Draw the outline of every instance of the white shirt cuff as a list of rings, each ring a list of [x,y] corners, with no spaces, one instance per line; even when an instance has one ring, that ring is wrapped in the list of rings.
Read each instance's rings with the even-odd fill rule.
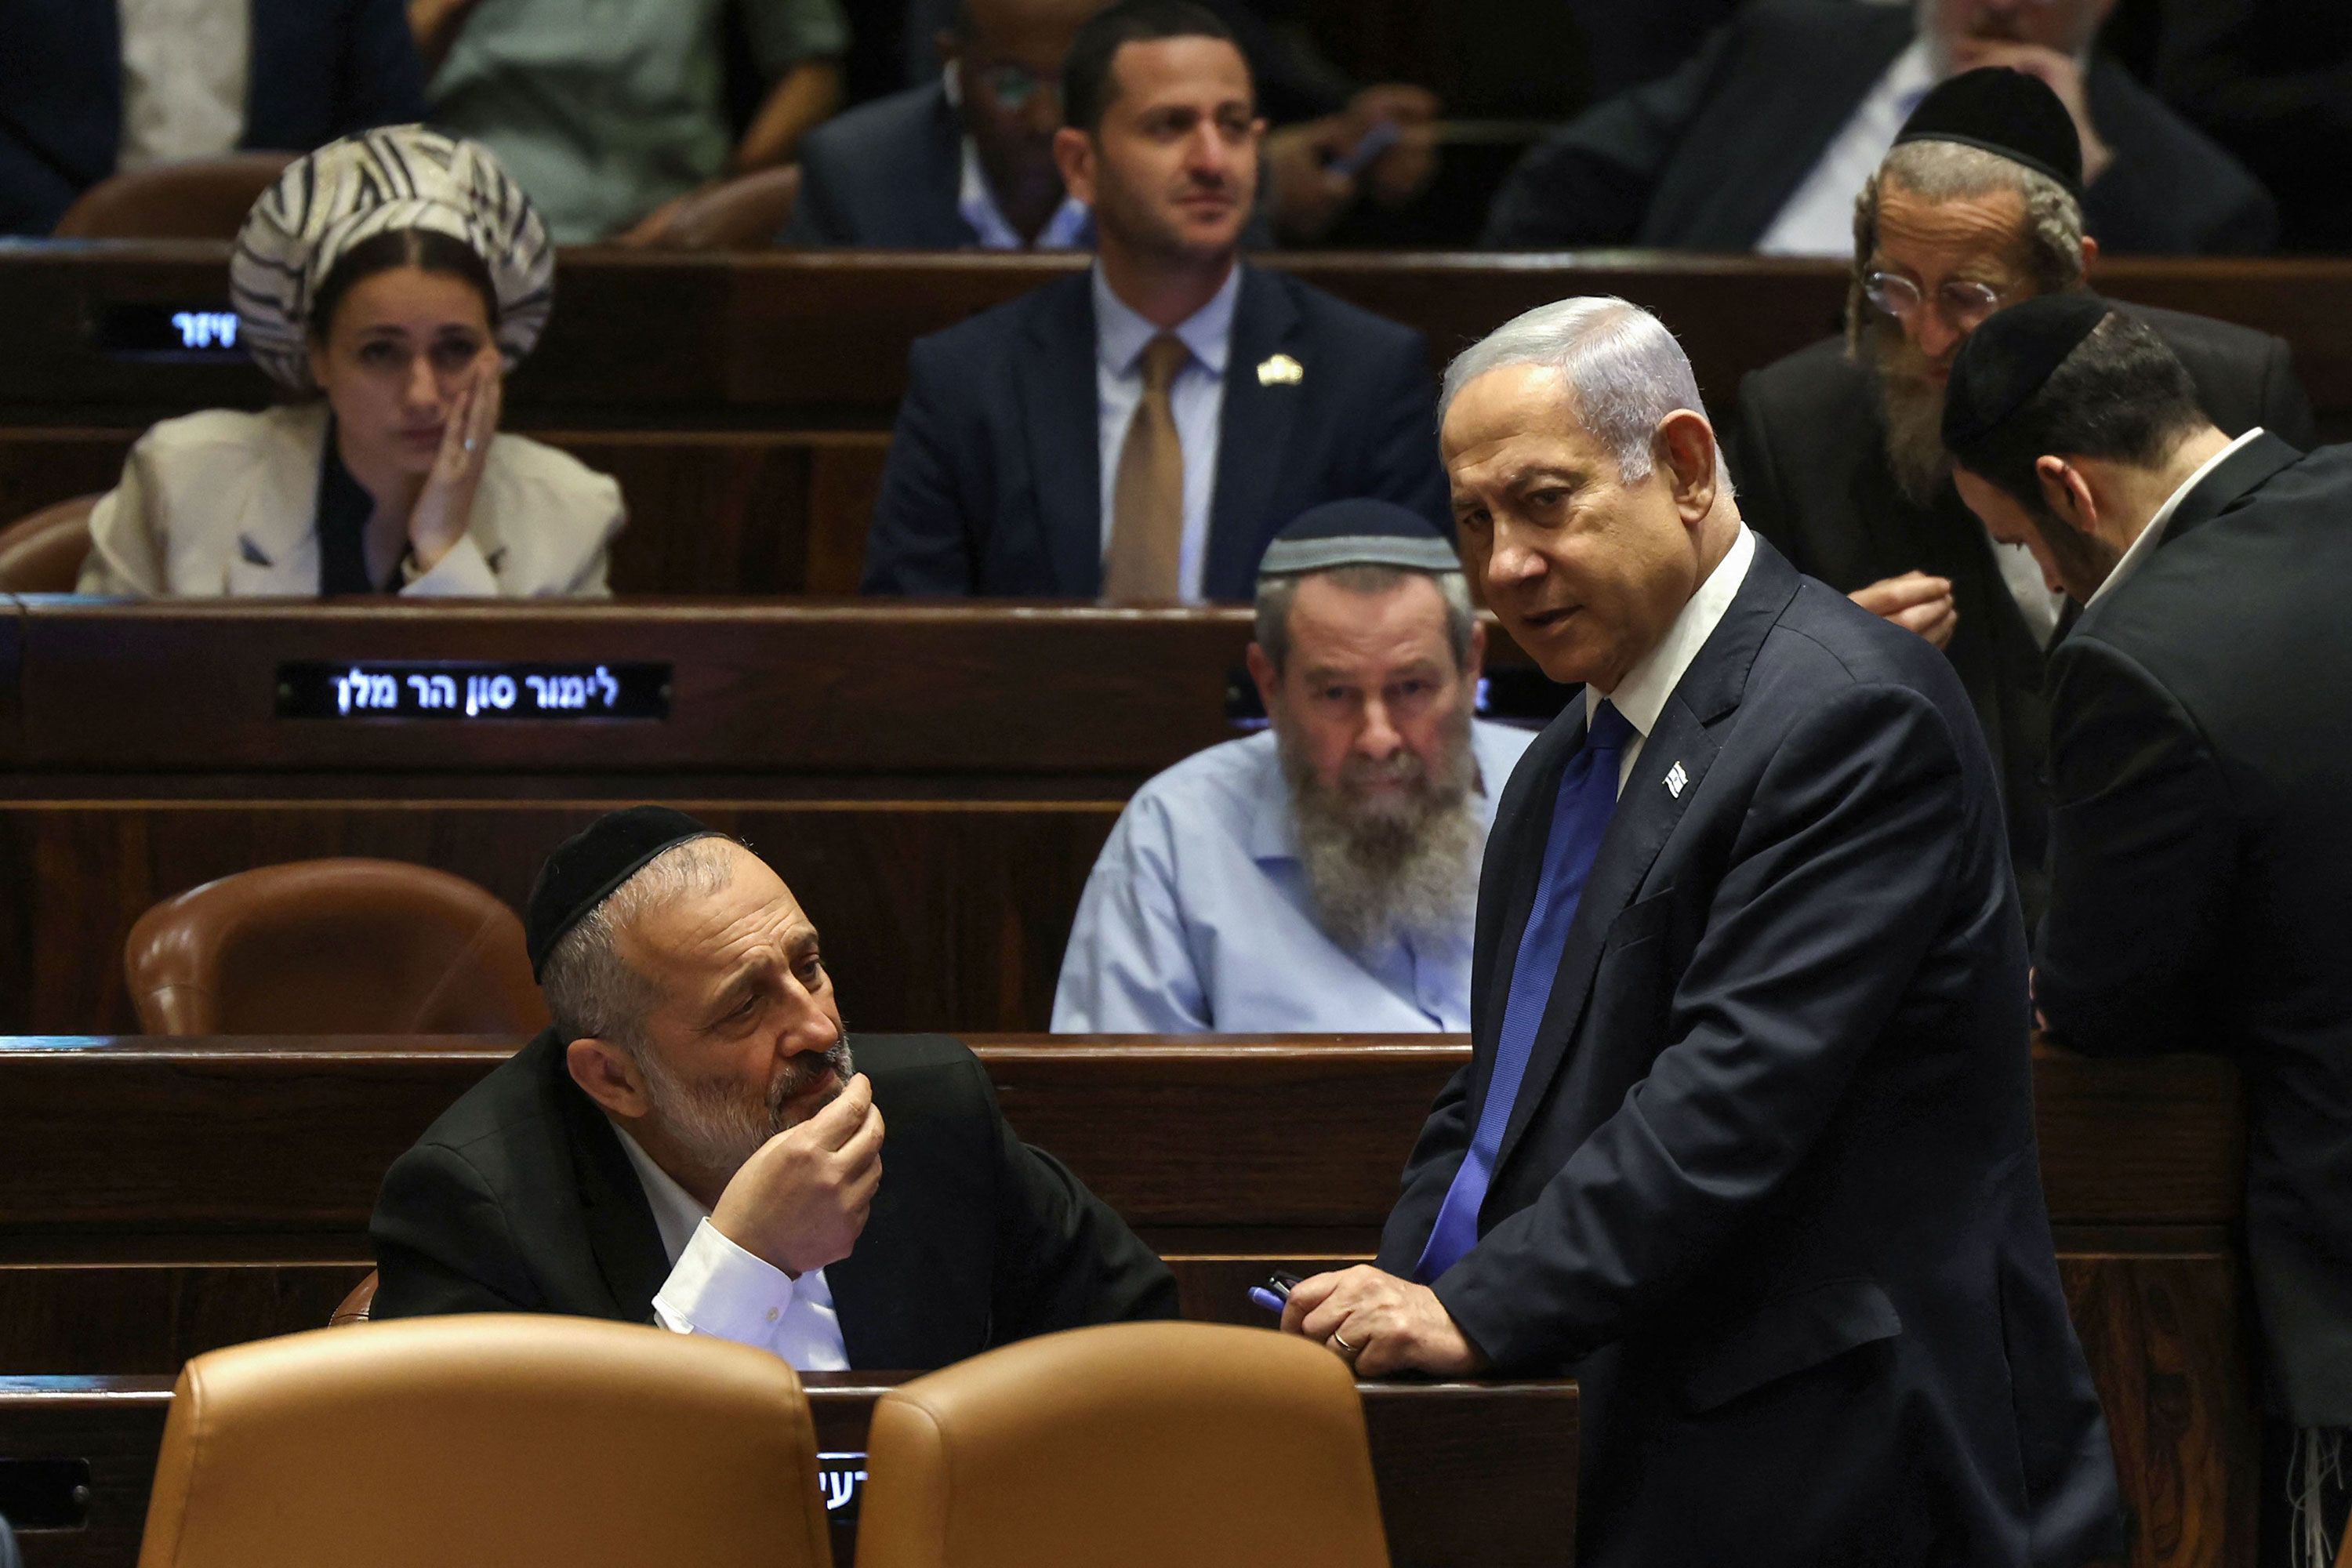
[[[653,1303],[657,1322],[675,1332],[708,1335],[763,1348],[769,1345],[795,1291],[793,1278],[730,1241],[706,1218],[700,1221]]]
[[[431,569],[408,576],[412,564],[404,566],[404,584],[400,592],[406,596],[499,597],[498,578],[470,531],[460,537]]]

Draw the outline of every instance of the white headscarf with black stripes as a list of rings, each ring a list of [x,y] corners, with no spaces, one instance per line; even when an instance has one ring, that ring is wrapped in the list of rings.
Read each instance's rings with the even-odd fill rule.
[[[297,391],[312,391],[307,340],[310,302],[338,260],[354,246],[390,230],[425,229],[454,237],[482,258],[493,280],[499,310],[496,339],[510,369],[530,353],[541,334],[551,306],[554,253],[541,220],[526,195],[484,146],[414,125],[379,129],[329,143],[291,164],[253,208],[242,228],[231,263],[231,287],[244,343],[272,378]]]

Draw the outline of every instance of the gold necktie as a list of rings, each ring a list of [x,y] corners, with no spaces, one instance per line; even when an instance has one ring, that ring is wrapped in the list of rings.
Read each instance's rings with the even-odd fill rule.
[[[1180,598],[1179,556],[1183,522],[1183,456],[1171,401],[1171,382],[1190,355],[1184,344],[1172,335],[1161,334],[1149,342],[1142,356],[1143,390],[1120,448],[1113,494],[1113,526],[1104,574],[1104,599],[1114,604],[1174,603]]]

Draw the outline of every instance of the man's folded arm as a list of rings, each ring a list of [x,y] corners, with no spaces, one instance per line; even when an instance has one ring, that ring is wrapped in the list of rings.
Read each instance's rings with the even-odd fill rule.
[[[379,1272],[379,1287],[371,1312],[377,1319],[458,1313],[544,1310],[544,1299],[524,1266],[496,1197],[473,1164],[457,1150],[440,1145],[420,1145],[401,1155],[384,1178],[370,1228]]]
[[[975,1061],[996,1143],[997,1230],[992,1288],[993,1343],[1108,1321],[1174,1318],[1180,1314],[1175,1280],[1163,1262],[1136,1237],[1124,1221],[1054,1157],[1022,1142],[1002,1114],[983,1069]]]
[[[2057,1044],[2089,1054],[2149,1054],[2211,1045],[2210,1023],[2196,977],[2212,973],[2235,857],[2236,814],[2217,759],[2192,719],[2133,658],[2086,633],[2077,633],[2053,656],[2051,679],[2053,725],[2052,900],[2036,951],[2035,999]]]
[[[1642,1314],[1670,1302],[1806,1157],[1864,1056],[1881,1037],[1952,902],[1963,795],[1958,752],[1940,712],[1909,688],[1869,685],[1821,702],[1794,724],[1766,772],[1672,1005],[1678,1035],[1611,1118],[1588,1136],[1532,1205],[1498,1223],[1433,1289],[1463,1331],[1497,1366],[1559,1364],[1614,1340]]]

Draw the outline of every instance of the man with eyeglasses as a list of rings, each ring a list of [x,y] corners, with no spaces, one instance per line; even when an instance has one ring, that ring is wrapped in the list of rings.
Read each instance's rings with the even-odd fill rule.
[[[871,102],[837,118],[807,137],[801,154],[802,184],[784,241],[797,246],[1006,250],[1086,248],[1094,239],[1090,211],[1066,193],[1053,153],[1054,136],[1063,121],[1059,71],[1077,30],[1104,0],[959,0],[951,27],[939,34],[940,80]]]
[[[1993,311],[2029,297],[2079,289],[2099,247],[2083,232],[2083,152],[2074,122],[2052,89],[2021,72],[1990,67],[1955,77],[1924,97],[1854,204],[1855,260],[1843,340],[1828,339],[1746,377],[1728,453],[1746,517],[1800,568],[1946,649],[1970,694],[2002,777],[2012,857],[2030,921],[2042,909],[2048,806],[2041,773],[2047,732],[2042,693],[2044,653],[2059,633],[2063,608],[2024,549],[1997,544],[1957,496],[1940,432],[1946,378],[1959,344]],[[2311,413],[2284,342],[2240,327],[2173,311],[2131,308],[2171,345],[2189,371],[2208,415],[2232,436],[2259,425],[2303,447],[2312,440]]]

